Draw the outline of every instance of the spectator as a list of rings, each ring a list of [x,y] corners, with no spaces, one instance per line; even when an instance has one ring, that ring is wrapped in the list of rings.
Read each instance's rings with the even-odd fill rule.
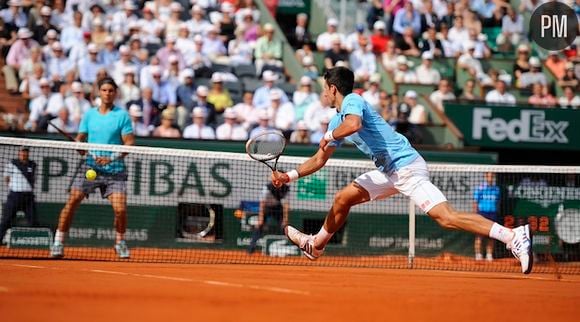
[[[443,112],[444,112],[444,101],[453,100],[457,99],[453,92],[452,87],[449,80],[445,79],[440,80],[438,85],[438,89],[431,94],[429,98],[433,104]]]
[[[317,131],[320,127],[321,121],[326,118],[330,119],[337,113],[335,109],[329,106],[325,97],[321,96],[319,101],[309,106],[304,115],[304,120],[311,132]]]
[[[314,80],[318,78],[319,74],[318,68],[314,65],[314,62],[312,56],[303,56],[305,57],[301,60],[304,71],[304,75]]]
[[[7,4],[8,4],[8,8],[4,9],[0,11],[0,16],[6,24],[10,24],[15,26],[17,28],[24,28],[28,26],[28,15],[24,12],[23,5],[21,0],[9,0]]]
[[[304,43],[312,43],[313,39],[308,29],[308,15],[305,13],[300,13],[296,15],[296,26],[293,31],[289,36],[289,41],[292,46],[295,50],[301,48]]]
[[[64,49],[59,41],[52,44],[52,49],[54,53],[54,57],[49,60],[47,68],[48,76],[53,82],[60,82],[64,81],[66,75],[69,71],[74,69],[75,67],[72,63],[67,57],[64,53]]]
[[[491,18],[496,10],[496,2],[492,0],[477,0],[479,1],[474,1],[472,5],[472,9],[476,11],[482,18],[487,19]]]
[[[345,37],[345,49],[350,53],[351,53],[360,48],[360,42],[361,38],[367,38],[367,44],[368,42],[368,37],[365,32],[365,25],[361,23],[357,23],[355,27],[355,31]]]
[[[77,133],[78,129],[78,124],[76,124],[70,120],[69,113],[68,109],[64,105],[58,112],[58,116],[50,121],[50,122],[60,129],[68,133]],[[47,126],[47,133],[58,133],[58,130],[53,126]]]
[[[341,38],[336,34],[331,40],[332,45],[331,49],[330,49],[325,52],[324,63],[324,70],[333,69],[339,61],[344,62],[348,62],[349,58],[348,52],[342,48]]]
[[[439,71],[433,68],[433,56],[431,52],[424,52],[422,55],[422,63],[417,67],[415,71],[418,83],[425,84],[438,84],[441,78]]]
[[[98,56],[99,52],[96,44],[91,44],[87,47],[88,55],[79,62],[78,71],[80,80],[84,83],[91,84],[95,83],[96,79],[96,75],[99,70],[107,67],[98,60]]]
[[[520,44],[517,49],[516,56],[516,60],[513,67],[513,74],[515,78],[515,86],[519,88],[521,87],[520,82],[522,74],[527,72],[531,70],[531,66],[529,62],[530,57],[529,56],[529,46],[525,44]]]
[[[531,70],[522,74],[520,78],[520,88],[528,88],[537,83],[544,85],[547,85],[547,81],[546,76],[542,73],[541,68],[542,67],[541,62],[538,57],[531,57],[529,61],[530,66]]]
[[[380,20],[373,24],[373,32],[370,37],[370,41],[372,45],[372,52],[377,55],[380,55],[386,51],[388,42],[391,38],[387,35],[386,30],[386,25],[384,21]]]
[[[11,46],[17,39],[15,26],[11,25],[4,22],[0,15],[0,53],[2,58],[6,57]]]
[[[191,8],[192,18],[186,22],[191,35],[199,35],[204,34],[208,30],[211,25],[211,23],[204,18],[205,13],[202,7],[196,4]]]
[[[434,30],[439,27],[440,19],[438,15],[434,10],[433,3],[431,0],[425,0],[424,5],[421,16],[421,33],[423,33],[430,29]]]
[[[371,76],[377,72],[376,59],[375,55],[371,52],[372,46],[368,41],[368,38],[363,36],[359,38],[359,48],[354,51],[350,54],[350,65],[355,75],[355,81],[364,83],[368,81]]]
[[[212,65],[211,61],[208,56],[203,53],[204,43],[204,38],[200,35],[196,35],[193,39],[195,45],[194,49],[190,51],[185,53],[185,58],[186,64],[192,68],[198,77],[211,77],[212,72],[209,67]]]
[[[203,41],[202,54],[208,57],[211,61],[218,62],[218,60],[223,58],[227,53],[227,51],[224,44],[219,36],[219,27],[212,25],[208,29],[205,37]],[[277,41],[273,41],[279,43],[280,49],[280,58],[281,56],[281,44]],[[258,46],[258,44],[255,45]]]
[[[471,36],[472,32],[473,33],[475,38],[471,38],[474,39],[479,39],[482,34],[482,25],[481,21],[477,15],[474,11],[468,8],[466,8],[463,12],[464,20],[464,24],[465,28],[467,28]]]
[[[84,34],[82,27],[82,23],[83,15],[80,11],[73,11],[73,24],[68,24],[63,28],[61,33],[60,40],[65,51],[69,51],[75,44],[83,42]]]
[[[215,127],[216,123],[216,110],[214,105],[207,100],[209,92],[209,90],[206,86],[202,85],[197,87],[196,92],[196,98],[194,102],[194,106],[203,108],[205,111],[205,115],[206,125],[210,126]]]
[[[120,59],[120,55],[119,51],[116,47],[112,36],[110,36],[105,39],[104,49],[103,47],[99,52],[99,60],[102,64],[108,68],[112,68],[114,65],[114,63]]]
[[[326,116],[319,120],[319,125],[316,130],[313,131],[310,137],[310,141],[313,145],[314,144],[318,145],[320,141],[324,136],[324,135],[327,131],[330,120],[330,118]]]
[[[125,67],[124,73],[125,77],[124,81],[119,85],[119,98],[118,96],[119,105],[125,107],[127,102],[137,100],[139,99],[141,92],[139,88],[136,83],[135,76],[136,72],[136,68],[132,66],[128,67]]]
[[[258,39],[260,32],[260,27],[254,18],[253,13],[251,9],[242,9],[238,11],[243,18],[242,19],[241,23],[239,23],[237,27],[236,32],[241,32],[243,40],[253,47]]]
[[[83,30],[93,30],[94,28],[93,21],[97,18],[101,19],[101,21],[107,21],[107,29],[109,26],[109,19],[107,19],[107,15],[104,9],[98,1],[91,1],[90,7],[86,10],[80,12],[84,12],[81,25]],[[72,2],[76,2],[79,7],[77,10],[81,8],[79,1],[73,1]],[[67,1],[67,7],[71,2],[71,0]],[[69,13],[72,11],[68,11]]]
[[[397,6],[395,10],[401,9],[405,0],[401,1],[395,0],[396,1],[386,0],[384,2],[381,0],[371,0],[370,3],[367,15],[366,22],[369,28],[377,21],[384,19],[388,23],[389,27],[392,26],[392,22],[395,12],[389,3],[390,2],[395,6]]]
[[[501,80],[497,80],[495,83],[495,89],[486,94],[485,99],[487,103],[495,104],[512,105],[516,105],[516,100],[514,96],[506,90],[506,85],[505,81]]]
[[[181,84],[180,79],[180,72],[184,69],[180,69],[179,64],[178,58],[173,55],[169,57],[169,66],[165,70],[162,75],[162,79],[163,79],[174,89],[175,89]]]
[[[392,74],[397,68],[397,61],[398,55],[396,52],[396,48],[394,40],[391,39],[387,44],[387,48],[385,52],[381,55],[381,62],[384,69],[388,72]]]
[[[194,101],[196,86],[193,81],[194,73],[192,69],[187,68],[181,72],[182,83],[178,85],[176,89],[176,93],[177,103],[179,106],[177,110],[177,114],[178,124],[180,128],[184,127],[187,116],[191,115],[191,113],[195,105]]]
[[[473,197],[473,211],[493,222],[497,222],[499,219],[498,215],[500,198],[500,189],[495,182],[495,173],[489,172],[484,173],[485,180],[474,190]],[[476,235],[474,244],[475,260],[482,260],[483,256],[481,251],[482,237],[478,235]],[[491,262],[493,259],[494,240],[490,238],[484,238],[487,239],[486,252],[486,260]]]
[[[131,117],[131,121],[134,135],[140,137],[146,137],[150,135],[149,129],[142,121],[143,113],[139,105],[135,104],[131,104],[129,108],[129,116]]]
[[[59,28],[50,22],[51,16],[51,12],[52,12],[51,8],[47,6],[43,6],[40,10],[41,21],[31,28],[34,35],[33,37],[39,44],[43,45],[47,44],[46,43],[45,35],[46,37],[48,30],[56,30]]]
[[[479,98],[475,93],[475,84],[476,86],[475,80],[471,79],[470,79],[465,82],[465,84],[460,99],[469,101],[478,100]]]
[[[50,82],[45,78],[41,78],[39,82],[42,93],[35,98],[30,102],[30,113],[28,122],[26,128],[33,132],[41,131],[47,129],[48,121],[53,118],[53,112],[55,116],[58,110],[52,111],[48,109],[48,105],[49,99],[52,93],[51,92]]]
[[[502,31],[497,37],[496,41],[497,45],[505,51],[509,51],[522,41],[521,40],[524,38],[524,24],[523,17],[516,12],[512,7],[508,5],[507,8],[507,13],[502,19]]]
[[[539,83],[532,84],[532,96],[529,97],[528,102],[530,104],[539,107],[555,107],[557,103],[555,98],[548,92],[547,87]]]
[[[255,251],[256,245],[259,240],[265,232],[270,233],[275,233],[279,235],[283,233],[284,227],[288,224],[289,206],[289,202],[286,197],[289,191],[288,185],[284,184],[278,188],[271,183],[269,181],[264,187],[261,194],[260,199],[257,225],[254,227],[250,244],[248,248],[248,253],[251,254]]]
[[[238,123],[242,125],[245,130],[248,131],[256,124],[258,123],[257,114],[256,110],[252,104],[253,98],[253,92],[249,91],[244,91],[242,98],[242,102],[237,104],[232,108],[236,114]]]
[[[430,26],[425,33],[425,35],[420,41],[418,45],[419,50],[423,53],[426,52],[430,52],[433,56],[438,58],[445,57],[445,54],[443,46],[441,42],[437,37],[436,31],[435,27]]]
[[[377,110],[379,106],[380,79],[380,75],[378,74],[374,74],[370,77],[369,82],[369,86],[367,90],[363,92],[361,96],[363,97],[365,101],[369,103],[375,110]]]
[[[169,36],[165,38],[166,43],[165,46],[158,50],[156,55],[159,60],[159,64],[163,69],[167,69],[170,65],[169,58],[173,56],[173,57],[177,57],[179,64],[179,68],[181,69],[185,68],[186,64],[183,56],[181,51],[174,45],[176,45],[177,37],[175,36]]]
[[[141,37],[145,44],[157,44],[161,43],[161,36],[163,32],[164,27],[162,22],[154,17],[152,10],[146,5],[142,10],[143,17],[137,21],[141,27]],[[186,25],[189,28],[188,22]]]
[[[135,105],[139,106],[142,113],[142,118],[143,124],[147,127],[150,132],[154,130],[155,126],[159,125],[161,121],[160,119],[161,109],[159,102],[153,99],[153,91],[150,87],[145,87],[141,89],[141,96],[139,99],[127,102],[127,106]]]
[[[568,86],[564,88],[564,95],[558,99],[558,104],[563,108],[567,108],[576,109],[580,108],[580,96],[576,95],[573,88],[569,86]]]
[[[178,2],[171,2],[169,6],[170,12],[168,19],[164,23],[165,27],[164,34],[165,38],[171,37],[178,38],[179,29],[181,24],[180,16],[183,9],[182,5]]]
[[[151,72],[153,77],[153,83],[151,87],[153,91],[153,99],[164,105],[168,105],[175,106],[176,104],[176,90],[177,89],[173,88],[172,84],[162,79],[162,72],[160,67],[156,66]]]
[[[257,40],[254,52],[255,62],[258,74],[261,74],[265,66],[277,70],[281,70],[283,65],[282,60],[282,42],[274,37],[274,27],[271,23],[264,24],[264,35]]]
[[[233,101],[227,89],[224,89],[222,73],[217,72],[212,75],[211,81],[212,83],[212,87],[208,94],[208,102],[214,105],[215,110],[217,114],[222,114],[226,108],[233,106]]]
[[[397,50],[402,54],[408,56],[412,56],[416,57],[420,55],[420,51],[417,43],[416,38],[413,37],[412,33],[412,29],[409,27],[403,31],[403,34],[395,38]]]
[[[298,89],[294,92],[292,101],[294,105],[295,109],[295,120],[298,121],[303,120],[305,112],[310,105],[319,100],[319,95],[315,92],[312,91],[312,79],[307,76],[303,76],[300,80]]]
[[[115,81],[118,84],[122,83],[124,79],[124,71],[126,67],[130,67],[134,65],[132,61],[131,52],[129,48],[125,45],[122,45],[119,47],[120,59],[114,63],[112,73],[111,71],[111,76]],[[153,79],[151,74],[151,79],[148,78],[144,81],[140,81],[140,86],[144,86],[151,87],[154,85]],[[157,69],[161,72],[159,65]]]
[[[408,61],[406,57],[401,55],[397,57],[397,69],[394,73],[394,79],[395,83],[417,83],[417,77],[414,71],[409,68],[413,65],[412,62]]]
[[[478,59],[488,59],[491,55],[491,51],[487,45],[486,40],[487,36],[478,32],[475,28],[468,28],[469,37],[469,41],[473,43],[475,47],[474,57]]]
[[[111,35],[105,25],[105,23],[102,18],[99,17],[94,19],[93,24],[94,27],[91,32],[91,42],[96,44],[97,46],[102,47],[104,46],[105,41],[107,37],[111,36]]]
[[[258,124],[255,128],[251,130],[249,137],[252,138],[264,133],[276,130],[274,128],[270,126],[270,118],[269,114],[267,110],[262,110],[258,112]]]
[[[279,75],[267,69],[262,75],[262,79],[264,83],[264,85],[258,88],[254,93],[253,102],[253,106],[257,109],[264,109],[268,107],[270,103],[270,92],[275,89],[279,89],[274,84],[278,79]],[[286,94],[282,91],[282,103],[288,102],[289,100]]]
[[[4,180],[9,190],[6,202],[5,202],[0,223],[0,245],[4,238],[6,231],[13,226],[13,221],[16,216],[18,211],[23,211],[25,215],[26,221],[29,226],[37,226],[36,208],[34,190],[36,179],[36,171],[37,167],[35,162],[29,159],[29,147],[23,146],[19,148],[18,158],[14,159],[4,167]]]
[[[295,120],[294,107],[291,102],[282,103],[281,99],[282,97],[283,91],[279,89],[273,89],[270,93],[270,105],[267,110],[269,115],[269,118],[273,127],[284,132],[291,130]]]
[[[83,42],[75,43],[68,52],[68,57],[72,64],[77,67],[82,60],[86,60],[89,55],[88,47],[92,42],[90,33],[86,32],[84,33]],[[50,57],[54,56],[52,49],[49,52],[47,47],[47,54],[50,54]],[[48,43],[51,47],[55,41],[49,40]],[[97,52],[99,51],[99,47],[97,45]],[[99,57],[96,58],[99,60]]]
[[[30,49],[30,54],[28,58],[22,61],[21,65],[18,71],[19,80],[23,80],[34,73],[34,68],[38,65],[42,67],[44,72],[45,65],[42,59],[42,52],[40,47],[34,47]]]
[[[458,67],[466,70],[471,76],[476,78],[481,82],[485,84],[489,83],[490,79],[488,75],[484,72],[482,65],[480,61],[474,57],[475,48],[475,44],[470,41],[465,45],[466,51],[458,58],[457,63]]]
[[[243,141],[248,139],[248,133],[243,126],[237,124],[238,118],[237,114],[233,108],[229,108],[224,111],[224,123],[217,127],[216,132],[216,136],[218,140],[226,140]]]
[[[566,68],[566,61],[565,59],[561,59],[559,53],[556,51],[550,51],[547,58],[545,62],[545,66],[551,71],[556,79],[561,79],[564,77]]]
[[[416,38],[420,35],[421,31],[421,15],[414,7],[412,1],[406,1],[404,5],[404,9],[398,11],[394,17],[393,28],[396,37],[402,37],[406,29],[410,28],[410,34],[412,38]]]
[[[412,143],[422,143],[422,136],[419,127],[427,123],[427,115],[424,107],[417,103],[417,93],[412,90],[405,92],[404,101],[399,106],[397,113],[398,117],[396,130],[405,136]]]
[[[153,137],[172,138],[181,138],[181,134],[180,134],[179,130],[173,127],[173,123],[175,120],[175,110],[168,108],[161,113],[161,124],[157,127],[155,129],[152,134]]]
[[[464,26],[463,21],[463,17],[460,15],[456,15],[453,23],[453,27],[449,29],[449,33],[448,37],[454,42],[460,44],[464,44],[469,41],[469,34],[468,30]]]
[[[33,34],[26,28],[20,28],[17,33],[18,39],[13,43],[8,52],[6,59],[6,65],[1,69],[4,73],[6,89],[12,94],[16,94],[18,89],[18,82],[16,76],[18,71],[25,60],[30,57],[30,52],[32,48],[39,46],[37,42],[31,38]]]
[[[90,102],[85,98],[82,84],[79,82],[74,82],[71,86],[72,95],[65,98],[64,104],[68,110],[70,119],[74,125],[77,129],[83,116],[91,107]]]
[[[19,88],[19,92],[21,93],[23,98],[30,100],[35,98],[42,94],[39,82],[44,76],[44,68],[42,63],[36,63],[33,68],[33,73],[25,77],[22,81]]]
[[[342,44],[344,40],[344,35],[337,32],[338,20],[334,18],[329,18],[327,21],[327,31],[319,35],[316,40],[316,46],[317,50],[321,52],[325,52],[331,49],[333,42],[333,38],[339,38]]]
[[[229,64],[234,66],[241,65],[247,65],[252,64],[253,60],[253,48],[250,43],[246,41],[243,37],[243,31],[240,29],[236,29],[235,34],[235,38],[228,43]]]
[[[397,118],[397,107],[398,105],[395,99],[396,95],[390,95],[385,91],[381,90],[379,94],[379,106],[378,112],[384,120],[392,126],[396,128]]]
[[[305,144],[309,144],[311,143],[310,138],[310,134],[307,126],[305,122],[303,121],[298,121],[296,125],[296,129],[291,133],[290,138],[290,142],[292,143]]]
[[[574,63],[570,62],[566,63],[566,70],[564,76],[560,79],[558,81],[558,85],[562,87],[570,86],[571,87],[577,89],[579,89],[579,81],[577,77],[576,76],[574,68]]]
[[[455,58],[461,55],[462,53],[461,43],[456,41],[449,36],[449,29],[447,24],[441,23],[440,30],[439,39],[443,48],[443,54],[448,58]],[[452,3],[451,1],[448,3]]]
[[[218,17],[215,22],[219,27],[220,32],[219,35],[223,43],[226,44],[230,41],[234,39],[234,32],[236,29],[236,24],[233,15],[234,11],[234,7],[230,2],[225,2],[220,5],[221,14],[217,15]]]

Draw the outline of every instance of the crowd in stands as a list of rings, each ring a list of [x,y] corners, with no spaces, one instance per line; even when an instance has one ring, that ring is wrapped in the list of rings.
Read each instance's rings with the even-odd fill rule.
[[[260,23],[260,12],[252,0],[201,0],[99,1],[63,0],[41,1],[10,0],[0,11],[0,46],[4,61],[3,72],[7,91],[27,99],[28,118],[17,118],[25,131],[55,131],[47,124],[50,119],[70,132],[75,132],[83,113],[99,102],[96,82],[109,75],[120,85],[117,105],[127,109],[133,121],[136,135],[191,139],[243,140],[262,131],[276,129],[282,131],[294,143],[318,143],[335,111],[314,90],[325,70],[337,66],[348,66],[354,71],[357,90],[392,126],[416,143],[421,143],[420,126],[429,123],[428,108],[418,103],[419,95],[414,91],[387,93],[381,89],[381,69],[397,84],[418,84],[434,86],[432,94],[424,99],[444,113],[444,102],[450,100],[483,101],[496,104],[528,103],[540,107],[579,108],[580,54],[574,45],[560,52],[550,52],[544,60],[532,47],[525,31],[522,13],[532,11],[544,0],[523,0],[519,9],[502,0],[370,0],[366,22],[357,24],[352,32],[339,32],[336,18],[327,19],[327,30],[319,35],[310,34],[308,14],[297,14],[295,25],[281,27],[302,65],[304,77],[291,80],[283,67],[283,44],[276,35],[278,28],[270,23]],[[461,84],[440,73],[433,62],[444,59],[456,59],[456,67],[469,75],[469,79]],[[509,53],[513,60],[513,70],[497,70],[482,63],[498,53]],[[513,91],[527,92],[528,102],[517,101]],[[499,31],[490,42],[488,29]],[[563,96],[555,97],[556,87],[562,88]],[[323,55],[322,64],[316,65],[316,55]],[[552,73],[555,83],[548,81],[546,73]]]

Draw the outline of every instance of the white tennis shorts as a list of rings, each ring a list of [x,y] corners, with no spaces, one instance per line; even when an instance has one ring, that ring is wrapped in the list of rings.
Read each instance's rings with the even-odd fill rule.
[[[410,164],[394,172],[390,175],[378,170],[374,170],[363,174],[358,177],[354,181],[365,189],[369,193],[371,200],[375,200],[387,198],[395,194],[400,193],[410,198],[420,209],[426,213],[438,204],[447,201],[446,197],[443,194],[437,187],[430,182],[426,161],[421,157],[419,157]]]

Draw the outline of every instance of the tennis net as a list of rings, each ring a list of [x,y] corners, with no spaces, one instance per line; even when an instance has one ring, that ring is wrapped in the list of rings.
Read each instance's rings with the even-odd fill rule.
[[[34,184],[35,220],[31,220],[24,204],[14,208],[14,196],[9,185],[1,185],[2,216],[11,220],[11,227],[3,237],[0,258],[50,258],[49,248],[59,221],[59,215],[69,196],[69,188],[80,189],[73,180],[77,176],[83,177],[92,164],[78,151],[89,151],[91,155],[128,153],[125,157],[128,224],[125,239],[131,251],[130,262],[210,263],[245,263],[464,270],[518,272],[520,266],[500,241],[489,245],[485,239],[481,241],[482,261],[475,258],[475,235],[463,232],[444,230],[401,195],[353,207],[344,227],[334,235],[322,258],[311,263],[283,236],[278,216],[266,216],[261,235],[255,232],[261,200],[271,173],[267,167],[243,154],[207,151],[102,145],[57,141],[0,137],[0,165],[4,166],[4,177],[14,175],[13,159],[17,159],[22,146],[29,147],[29,158],[37,164]],[[534,233],[535,272],[580,273],[580,167],[463,165],[455,164],[429,164],[432,181],[458,210],[471,212],[474,208],[474,192],[484,181],[487,173],[493,173],[500,198],[496,221],[511,228],[529,222]],[[371,161],[331,159],[321,171],[292,183],[286,197],[289,207],[289,223],[308,233],[317,233],[337,191],[359,175],[375,168]],[[114,215],[109,200],[101,198],[103,192],[99,188],[78,207],[65,242],[65,259],[119,260],[112,247],[115,239]],[[292,169],[305,158],[282,156],[279,169]],[[253,240],[257,239],[253,253],[248,252]],[[485,260],[488,248],[491,258]],[[100,172],[95,183],[103,178]]]

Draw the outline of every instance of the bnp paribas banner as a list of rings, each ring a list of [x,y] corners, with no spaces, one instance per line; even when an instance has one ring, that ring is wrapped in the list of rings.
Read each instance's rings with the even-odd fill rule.
[[[580,123],[575,121],[579,119],[579,110],[561,109],[528,108],[509,106],[454,104],[445,104],[445,112],[463,134],[466,145],[474,145],[486,147],[506,147],[536,149],[580,150]]]

